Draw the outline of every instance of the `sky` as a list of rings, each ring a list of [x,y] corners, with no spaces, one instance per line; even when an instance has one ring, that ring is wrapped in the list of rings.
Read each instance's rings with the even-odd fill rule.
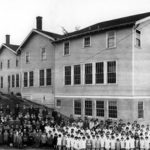
[[[36,28],[36,16],[43,16],[43,30],[56,33],[62,34],[62,26],[69,32],[74,31],[76,27],[81,29],[83,28],[99,22],[118,18],[150,11],[150,0],[0,0],[0,44],[5,43],[5,35],[8,34],[10,35],[10,40],[11,44],[21,44],[26,37],[33,28]]]

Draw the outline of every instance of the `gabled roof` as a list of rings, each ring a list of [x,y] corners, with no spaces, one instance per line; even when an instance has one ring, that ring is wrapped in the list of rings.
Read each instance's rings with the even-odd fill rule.
[[[7,44],[2,44],[0,48],[1,51],[3,47],[7,48],[7,49],[16,54],[18,54],[16,52],[19,46],[20,45]]]
[[[34,34],[38,34],[47,38],[53,41],[54,41],[62,36],[63,35],[61,35],[54,33],[46,31],[34,29],[32,29],[30,33],[29,33],[25,39],[18,48],[17,51],[18,52],[19,51],[21,47],[23,47]]]
[[[77,31],[69,33],[61,37],[60,39],[56,40],[56,42],[62,41],[65,40],[72,38],[79,37],[77,36],[85,35],[91,33],[99,32],[102,31],[116,28],[121,27],[129,26],[133,26],[136,22],[137,21],[150,16],[150,12],[146,12],[148,13],[139,14],[125,17],[112,20],[101,22],[87,27]]]

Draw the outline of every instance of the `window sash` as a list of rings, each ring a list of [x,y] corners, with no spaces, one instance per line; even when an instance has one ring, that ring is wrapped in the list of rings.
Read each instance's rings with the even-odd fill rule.
[[[31,71],[29,73],[29,84],[30,86],[34,86],[34,73],[35,72]]]
[[[65,69],[65,85],[71,85],[71,66],[66,66]]]
[[[77,115],[81,115],[81,100],[75,100],[74,103],[74,114]]]
[[[64,55],[68,55],[69,53],[69,46],[70,48],[69,42],[65,42],[64,45]]]
[[[110,83],[116,83],[116,62],[114,61],[110,61],[112,62],[107,62],[107,82]]]
[[[96,63],[96,83],[104,83],[104,63],[102,62],[98,62],[100,63]]]
[[[92,101],[85,101],[85,115],[90,116],[92,116]]]
[[[28,85],[28,73],[26,72],[24,72],[24,87],[27,87]]]
[[[89,47],[91,43],[91,41],[90,37],[85,37],[84,40],[84,47]]]
[[[7,68],[10,68],[10,60],[7,60]]]
[[[107,47],[110,48],[111,48],[115,47],[115,32],[113,31],[111,31],[107,33]]]
[[[1,77],[1,88],[3,88],[3,77]]]
[[[89,64],[85,64],[85,84],[92,84],[92,64],[91,63]]]
[[[8,76],[8,88],[10,88],[10,76]]]
[[[40,86],[44,86],[45,84],[45,76],[44,78],[45,75],[44,70],[40,70]]]
[[[144,118],[144,111],[143,102],[138,102],[138,118]]]
[[[109,113],[109,117],[112,118],[117,118],[117,102],[115,101],[110,101],[108,102],[109,106],[108,105]]]
[[[42,60],[46,60],[46,49],[44,48],[42,48],[41,56]]]
[[[81,84],[81,69],[80,65],[75,65],[74,68],[74,84],[76,85],[77,84]]]
[[[56,103],[57,107],[60,107],[61,105],[61,100],[59,99],[57,99]]]
[[[46,69],[46,85],[51,85],[51,69]]]
[[[16,74],[16,87],[19,87],[19,74]]]
[[[12,87],[15,87],[15,77],[16,76],[12,75]]]
[[[103,117],[104,117],[104,101],[96,101],[96,116]]]
[[[29,52],[27,52],[26,55],[26,63],[29,63]]]

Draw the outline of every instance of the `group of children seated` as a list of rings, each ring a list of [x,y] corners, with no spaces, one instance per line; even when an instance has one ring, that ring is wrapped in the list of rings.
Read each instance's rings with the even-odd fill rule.
[[[131,124],[130,122],[126,123],[121,120],[117,121],[119,122],[104,121],[96,119],[92,119],[86,118],[83,121],[81,118],[74,120],[73,118],[66,120],[61,117],[55,112],[50,115],[48,109],[44,108],[37,108],[31,107],[27,108],[24,105],[22,109],[17,105],[13,111],[9,109],[9,106],[5,107],[5,110],[2,105],[0,108],[0,146],[6,145],[12,147],[18,148],[20,149],[26,147],[45,148],[57,150],[150,150],[150,129],[149,125],[140,125],[135,121]]]

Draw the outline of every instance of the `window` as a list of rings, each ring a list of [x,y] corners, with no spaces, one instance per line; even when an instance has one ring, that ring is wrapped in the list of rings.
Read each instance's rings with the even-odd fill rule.
[[[27,87],[28,85],[28,73],[26,72],[24,72],[24,87]]]
[[[12,75],[12,87],[15,87],[15,77],[16,76]]]
[[[116,62],[114,61],[109,61],[111,62],[107,62],[107,83],[116,83]]]
[[[51,69],[46,69],[46,85],[51,85]]]
[[[107,32],[107,48],[112,48],[116,46],[115,43],[116,45],[115,40],[115,32],[113,31],[109,31],[111,32]]]
[[[29,59],[30,55],[29,57],[29,52],[26,52],[26,60],[25,58],[26,63],[29,63]]]
[[[35,72],[31,71],[29,73],[29,84],[30,88],[32,86],[34,86],[34,73]]]
[[[7,63],[7,68],[10,68],[10,60],[8,58]]]
[[[75,65],[74,68],[74,82],[75,86],[76,84],[80,84],[81,82],[81,70],[80,65]]]
[[[144,113],[143,102],[141,101],[139,102],[138,103],[138,118],[144,118]]]
[[[88,100],[86,100],[85,103],[85,115],[90,116],[92,116],[92,101]]]
[[[81,115],[81,100],[75,100],[74,103],[74,114],[77,115]]]
[[[71,66],[66,66],[65,69],[65,85],[71,85]]]
[[[59,99],[57,99],[56,104],[57,107],[61,107],[61,100]]]
[[[4,68],[3,67],[3,63],[1,61],[0,65],[0,69]]]
[[[3,77],[1,75],[1,88],[3,88]]]
[[[96,83],[99,84],[104,83],[104,63],[102,62],[98,62],[100,63],[96,63]]]
[[[10,76],[8,76],[8,88],[10,88]]]
[[[42,47],[41,56],[42,61],[46,60],[46,50],[47,49],[43,48]]]
[[[19,74],[16,74],[16,87],[19,87]]]
[[[16,67],[18,67],[18,63],[19,63],[18,59],[16,59]]]
[[[85,64],[85,84],[92,84],[92,64],[91,63],[89,64]]]
[[[96,101],[96,116],[103,117],[104,117],[104,101]]]
[[[40,70],[40,86],[44,86],[45,84],[45,76],[44,78],[45,74],[44,76],[44,70]]]
[[[111,118],[117,118],[117,102],[115,101],[110,101],[108,102],[109,116]]]
[[[141,47],[141,31],[137,30],[136,31],[136,45],[137,47]]]
[[[69,42],[65,42],[64,45],[64,55],[69,55],[70,51],[69,53],[69,46],[70,48]]]
[[[84,47],[89,47],[91,45],[91,41],[90,37],[85,37],[84,40]]]
[[[1,88],[3,88],[3,77],[1,75]]]

